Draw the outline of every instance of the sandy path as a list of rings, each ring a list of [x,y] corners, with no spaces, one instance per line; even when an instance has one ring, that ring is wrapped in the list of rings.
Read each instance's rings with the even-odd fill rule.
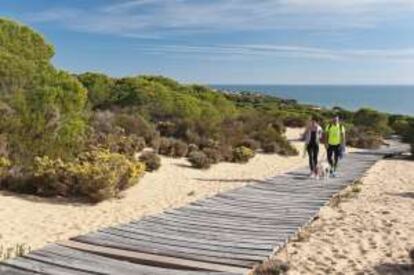
[[[404,274],[414,274],[414,267],[409,267],[408,249],[414,248],[414,162],[399,160],[384,160],[375,165],[363,180],[362,190],[359,194],[354,192],[354,197],[348,199],[337,207],[324,207],[320,213],[320,219],[314,222],[303,236],[302,240],[288,243],[287,249],[278,254],[277,257],[290,262],[291,268],[289,274]]]
[[[141,180],[139,184],[126,191],[120,199],[111,200],[95,205],[78,204],[65,200],[39,198],[31,196],[22,196],[0,192],[0,246],[11,247],[17,244],[25,244],[34,249],[38,248],[46,244],[78,235],[100,228],[130,221],[146,215],[157,213],[169,208],[182,206],[198,199],[209,196],[261,180],[273,175],[295,169],[306,164],[306,160],[300,156],[294,157],[283,157],[275,155],[259,154],[247,164],[242,165],[227,163],[216,165],[207,171],[192,169],[185,159],[178,159],[162,158],[162,166],[160,170],[154,173],[147,173]],[[289,139],[297,139],[302,130],[290,130],[286,133]],[[296,142],[295,146],[302,150],[302,145]]]

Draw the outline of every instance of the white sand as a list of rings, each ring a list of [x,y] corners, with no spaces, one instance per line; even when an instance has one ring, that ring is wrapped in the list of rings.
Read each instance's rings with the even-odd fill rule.
[[[60,199],[47,199],[30,196],[23,196],[14,194],[0,193],[0,246],[11,247],[17,244],[25,244],[34,249],[41,247],[48,243],[66,239],[74,236],[112,225],[128,222],[146,215],[158,213],[166,209],[181,206],[198,199],[262,180],[268,177],[304,166],[307,162],[301,155],[294,157],[283,157],[275,155],[258,154],[254,159],[244,165],[225,163],[213,166],[210,170],[204,171],[190,168],[188,162],[184,159],[162,158],[162,167],[156,173],[147,173],[141,180],[139,184],[124,192],[121,199],[109,200],[96,205],[88,205],[76,203]],[[298,129],[289,129],[286,136],[290,139],[297,139],[302,131]],[[302,149],[302,144],[294,142],[298,149]]]
[[[414,248],[414,162],[399,160],[384,160],[375,165],[363,180],[362,191],[353,198],[348,199],[337,207],[324,207],[320,213],[320,219],[311,224],[301,241],[288,243],[287,249],[278,254],[277,258],[289,261],[291,266],[290,274],[409,274],[414,274],[414,267],[409,266],[408,250]]]

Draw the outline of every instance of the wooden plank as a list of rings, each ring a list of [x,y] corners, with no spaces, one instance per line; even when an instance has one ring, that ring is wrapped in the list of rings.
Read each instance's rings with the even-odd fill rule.
[[[155,251],[159,250],[166,251],[176,251],[181,252],[185,254],[189,254],[216,257],[232,259],[239,260],[245,260],[260,261],[264,260],[264,255],[251,254],[245,253],[238,253],[235,251],[224,252],[215,250],[213,245],[206,248],[192,247],[180,245],[172,245],[165,243],[146,241],[148,240],[138,240],[129,236],[123,236],[101,232],[97,233],[90,234],[86,237],[93,238],[97,238],[102,240],[115,241],[119,241],[119,243],[124,243],[133,246],[137,246],[139,250],[144,247],[147,248],[152,249]]]
[[[40,273],[32,271],[27,271],[10,266],[6,265],[8,264],[2,263],[0,261],[0,274],[5,275],[27,275],[36,274],[40,274]]]
[[[132,240],[124,240],[120,238],[100,236],[95,235],[93,236],[79,236],[72,240],[79,242],[104,247],[114,248],[116,249],[143,253],[156,255],[160,255],[184,259],[200,261],[204,262],[229,265],[248,268],[261,261],[260,260],[240,259],[233,259],[210,255],[206,255],[205,251],[198,251],[184,252],[182,248],[165,248],[161,246],[144,244],[135,242]]]
[[[267,234],[273,234],[278,232],[282,232],[287,229],[291,228],[287,226],[283,227],[277,227],[260,230],[260,229],[253,230],[249,230],[242,228],[229,227],[223,226],[219,224],[216,225],[212,224],[208,227],[205,223],[189,222],[183,220],[179,221],[176,221],[164,219],[154,218],[155,219],[138,222],[137,224],[147,224],[149,223],[162,226],[166,226],[179,227],[185,229],[193,229],[198,231],[196,232],[207,232],[216,231],[222,233],[238,233],[245,236],[254,236],[262,234],[262,235]]]
[[[48,275],[89,275],[92,273],[86,271],[78,270],[75,268],[68,268],[34,260],[28,258],[18,257],[20,258],[15,258],[9,261],[7,261],[7,265],[28,271],[30,272],[43,274]]]
[[[232,243],[239,241],[242,245],[243,244],[251,246],[251,245],[264,246],[266,247],[278,240],[276,238],[269,242],[269,240],[245,238],[237,236],[233,236],[213,235],[198,233],[187,232],[178,230],[174,230],[162,228],[154,228],[151,230],[158,233],[165,234],[169,234],[172,236],[177,237],[177,236],[185,238],[194,238],[205,241],[213,241],[227,243],[229,242]],[[152,231],[141,227],[128,224],[130,225],[123,225],[123,229],[125,228],[129,228],[132,230],[136,229],[143,230]]]
[[[51,263],[59,266],[70,267],[75,267],[89,272],[95,274],[108,274],[127,275],[133,274],[140,275],[146,274],[157,275],[194,275],[199,274],[198,272],[178,270],[168,270],[157,267],[154,267],[130,263],[126,261],[117,260],[88,253],[73,249],[63,247],[62,246],[55,245],[29,254],[27,258],[43,262]],[[205,274],[218,274],[216,273],[206,272]]]
[[[259,240],[272,240],[273,238],[277,238],[279,234],[283,233],[287,233],[291,232],[291,228],[285,228],[272,232],[265,232],[261,235],[257,234],[249,234],[245,232],[234,231],[228,230],[215,230],[213,231],[208,228],[202,227],[178,227],[173,225],[169,225],[165,223],[160,223],[158,228],[174,231],[186,233],[190,233],[202,235],[222,237],[226,237],[229,239],[236,239],[240,238],[249,239],[249,238]],[[148,223],[142,221],[136,224],[132,223],[131,222],[130,226],[136,226],[140,228],[144,229],[152,230],[153,228],[157,228],[157,226],[151,225]]]
[[[186,241],[195,245],[201,244],[202,245],[210,245],[226,247],[230,247],[242,249],[251,249],[253,248],[257,250],[266,251],[272,250],[272,246],[269,244],[261,244],[255,243],[241,242],[241,240],[235,241],[231,241],[225,240],[215,241],[211,239],[206,240],[194,238],[187,235],[185,236],[174,234],[174,232],[160,233],[156,230],[143,230],[135,227],[119,226],[118,227],[105,229],[100,231],[117,231],[121,232],[130,233],[141,236],[141,237],[156,238],[162,239],[182,242],[186,242]]]
[[[132,239],[137,240],[145,241],[157,244],[166,244],[174,246],[180,246],[192,248],[196,248],[202,250],[207,250],[223,252],[240,254],[255,255],[268,256],[272,251],[271,249],[261,250],[255,249],[254,247],[246,248],[241,248],[235,247],[231,245],[224,246],[222,242],[220,245],[213,244],[206,242],[202,243],[198,242],[192,242],[167,238],[169,239],[163,238],[150,236],[150,237],[140,234],[124,231],[117,229],[112,229],[110,230],[106,229],[98,231],[105,233],[113,235]]]
[[[248,235],[236,232],[223,232],[203,230],[203,231],[193,228],[182,228],[171,226],[147,227],[149,226],[139,225],[130,224],[128,225],[124,225],[123,228],[129,228],[133,229],[135,228],[150,231],[155,230],[155,232],[169,234],[167,233],[175,234],[183,236],[188,236],[206,240],[212,239],[217,241],[221,240],[234,242],[238,240],[242,242],[248,242],[253,243],[257,242],[260,244],[266,244],[278,239],[283,235],[289,234],[298,228],[297,226],[293,227],[293,225],[291,229],[285,229],[271,235]]]
[[[165,212],[173,216],[174,214],[177,218],[182,217],[189,217],[187,218],[197,217],[202,219],[220,222],[227,222],[235,224],[246,224],[247,226],[250,224],[274,226],[276,227],[284,224],[287,225],[297,224],[300,223],[300,220],[284,219],[261,219],[259,218],[255,219],[239,217],[229,216],[225,216],[215,213],[210,213],[190,210],[172,211]],[[138,221],[135,223],[137,224],[140,222]]]
[[[86,244],[73,241],[65,241],[58,243],[64,246],[79,250],[88,252],[113,258],[120,259],[132,262],[147,264],[165,267],[182,269],[180,268],[204,271],[211,271],[226,272],[238,274],[246,274],[250,271],[249,269],[225,265],[216,264],[176,258],[172,257],[161,256],[144,253],[129,251]]]
[[[165,215],[163,216],[158,216],[150,218],[145,219],[145,221],[158,221],[156,220],[164,221],[168,221],[173,222],[179,224],[195,224],[201,226],[208,226],[213,229],[216,228],[221,228],[230,229],[236,231],[240,231],[257,232],[259,233],[265,231],[274,231],[282,228],[290,228],[290,226],[281,224],[276,226],[277,225],[268,226],[245,223],[236,222],[232,223],[227,223],[222,220],[218,221],[208,219],[204,219],[190,218],[183,216],[177,217],[170,215]]]

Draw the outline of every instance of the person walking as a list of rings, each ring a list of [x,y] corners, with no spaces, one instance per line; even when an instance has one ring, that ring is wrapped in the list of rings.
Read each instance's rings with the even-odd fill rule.
[[[335,116],[332,121],[332,122],[328,124],[325,130],[325,144],[327,151],[327,156],[329,164],[331,168],[330,170],[331,176],[335,177],[336,175],[339,160],[343,153],[345,149],[346,139],[345,132],[345,128],[340,122],[340,118],[337,116]]]
[[[318,172],[317,169],[318,165],[319,145],[323,135],[323,131],[322,127],[318,124],[317,119],[318,118],[313,117],[312,118],[307,127],[305,133],[304,137],[305,137],[305,147],[309,159],[310,177],[317,177]]]

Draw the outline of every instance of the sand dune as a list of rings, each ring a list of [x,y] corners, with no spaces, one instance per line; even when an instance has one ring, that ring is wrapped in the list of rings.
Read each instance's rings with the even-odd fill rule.
[[[287,249],[278,254],[277,257],[290,262],[291,269],[289,274],[398,274],[414,274],[414,267],[408,265],[410,261],[408,255],[408,250],[414,247],[414,162],[399,160],[384,160],[375,165],[362,181],[361,192],[348,199],[337,207],[325,207],[321,210],[319,220],[315,221],[301,236],[301,240],[296,242],[292,241],[287,245]]]
[[[24,244],[34,249],[41,247],[48,243],[65,239],[100,228],[121,223],[125,223],[146,215],[158,213],[169,208],[182,206],[196,200],[261,180],[273,175],[295,169],[306,164],[306,160],[301,155],[296,157],[283,157],[275,155],[259,154],[247,164],[242,165],[229,163],[223,163],[214,166],[208,171],[197,170],[189,167],[189,163],[184,159],[162,158],[162,166],[160,170],[154,173],[148,173],[141,179],[140,183],[123,193],[120,199],[106,201],[96,205],[87,205],[66,200],[56,199],[47,199],[30,196],[24,196],[2,192],[0,198],[0,246],[7,247],[13,247],[18,244]],[[297,129],[289,129],[287,135],[289,139],[297,139],[303,130]],[[295,142],[298,149],[302,149],[302,144]]]

